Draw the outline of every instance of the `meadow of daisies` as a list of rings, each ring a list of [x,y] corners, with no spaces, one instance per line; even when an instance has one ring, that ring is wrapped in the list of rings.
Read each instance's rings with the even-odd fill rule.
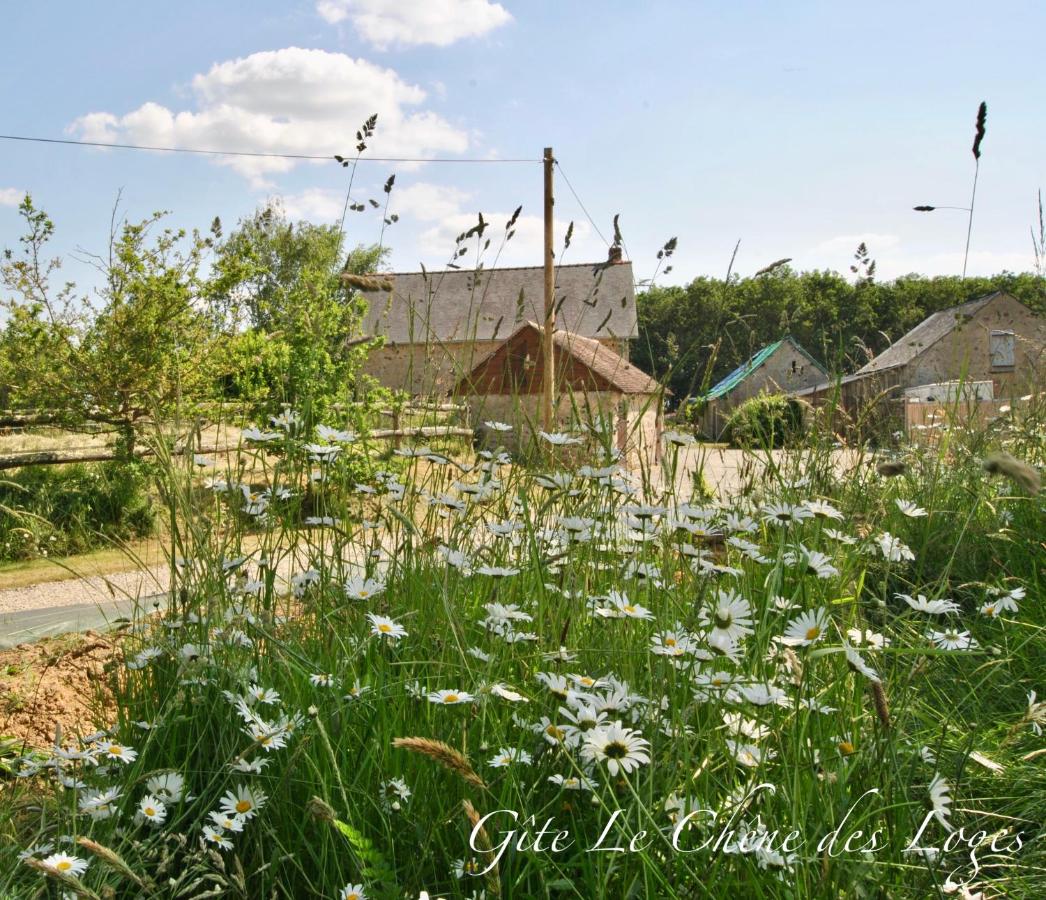
[[[549,435],[538,458],[520,465],[498,450],[403,448],[362,480],[356,436],[285,414],[267,430],[250,431],[237,458],[167,464],[161,489],[170,513],[175,593],[168,611],[142,610],[103,686],[108,718],[21,758],[0,789],[0,897],[538,897],[1040,897],[1046,894],[1046,858],[1040,837],[1046,804],[1046,610],[1046,505],[1034,482],[1046,448],[1046,415],[1031,403],[980,430],[940,429],[930,440],[867,453],[843,478],[815,435],[740,497],[724,499],[663,487],[625,471],[591,433]],[[667,471],[687,438],[669,434]]]

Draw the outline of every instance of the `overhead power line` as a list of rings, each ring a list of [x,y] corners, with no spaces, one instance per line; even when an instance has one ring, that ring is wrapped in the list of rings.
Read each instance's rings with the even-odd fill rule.
[[[558,159],[555,162],[565,183],[581,209],[596,232],[609,248],[610,242],[603,234],[572,185],[570,181],[567,177]]]
[[[238,151],[192,148],[156,146],[39,137],[2,134],[0,140],[143,151],[194,154],[198,155],[326,161],[333,160],[334,155],[301,154],[255,151]],[[362,156],[359,162],[409,163],[541,163],[541,159],[523,158],[468,158],[446,157],[384,157]]]

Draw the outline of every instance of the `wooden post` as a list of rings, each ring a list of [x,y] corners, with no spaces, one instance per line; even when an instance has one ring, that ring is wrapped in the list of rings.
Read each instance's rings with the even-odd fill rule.
[[[555,325],[554,273],[553,262],[553,171],[554,159],[551,147],[545,147],[543,160],[544,174],[544,291],[543,366],[543,426],[548,431],[554,431],[555,389],[554,354],[553,336]]]

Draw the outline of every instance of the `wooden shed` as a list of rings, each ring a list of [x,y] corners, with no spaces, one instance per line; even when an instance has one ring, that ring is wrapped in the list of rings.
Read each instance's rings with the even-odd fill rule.
[[[553,337],[556,396],[556,430],[571,431],[595,428],[609,435],[630,468],[657,465],[663,424],[662,403],[664,389],[659,383],[600,341],[567,331],[555,331]],[[544,374],[542,343],[543,327],[527,320],[455,385],[451,393],[469,404],[473,422],[498,421],[512,426],[512,432],[498,432],[480,423],[481,436],[489,443],[499,443],[517,451],[531,446],[542,425],[542,389]]]

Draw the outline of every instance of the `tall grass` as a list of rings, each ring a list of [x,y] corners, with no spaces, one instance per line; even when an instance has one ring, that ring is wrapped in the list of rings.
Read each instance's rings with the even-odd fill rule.
[[[888,478],[871,462],[843,481],[830,462],[830,434],[773,462],[752,496],[711,504],[648,477],[644,493],[591,442],[587,459],[565,464],[566,448],[547,446],[545,459],[517,466],[496,451],[457,461],[431,450],[403,450],[392,467],[361,485],[335,461],[318,462],[312,435],[288,418],[272,441],[247,447],[222,471],[197,472],[170,458],[161,467],[175,587],[171,609],[160,618],[141,617],[108,681],[119,713],[101,735],[62,736],[63,750],[25,758],[18,779],[0,787],[0,896],[32,896],[51,887],[85,896],[337,897],[346,885],[363,885],[366,896],[645,897],[923,897],[941,895],[965,879],[988,896],[1037,897],[1046,887],[1040,831],[1046,797],[1037,727],[1046,711],[1029,704],[1028,691],[1046,692],[1046,616],[1042,613],[1044,501],[981,469],[983,454],[1001,447],[1035,465],[1043,464],[1045,412],[1031,400],[985,430],[943,429],[940,442],[901,448]],[[649,743],[632,771],[614,773],[597,740],[614,721]],[[752,633],[731,644],[716,600],[729,594],[749,601]],[[227,791],[254,791],[252,817],[207,833]],[[796,616],[819,613],[820,632],[809,646],[781,642]],[[69,882],[40,862],[59,851],[90,861],[85,873]],[[954,600],[960,612],[936,616],[913,609],[899,595]],[[78,804],[106,787],[118,790],[108,817],[80,813]],[[970,635],[971,650],[946,650],[926,636],[951,626]],[[237,486],[242,471],[265,472],[266,503]],[[388,617],[407,632],[396,641],[379,635],[369,614]],[[996,618],[979,612],[1001,592],[1018,598]],[[166,806],[162,824],[141,818],[145,795]],[[927,819],[940,777],[952,804]],[[173,796],[151,779],[169,771],[185,780]],[[884,534],[908,548],[914,558],[889,558]],[[471,695],[462,703],[432,702],[438,690]],[[137,758],[121,764],[107,742],[134,749]],[[904,852],[921,829],[920,845],[940,852]]]

